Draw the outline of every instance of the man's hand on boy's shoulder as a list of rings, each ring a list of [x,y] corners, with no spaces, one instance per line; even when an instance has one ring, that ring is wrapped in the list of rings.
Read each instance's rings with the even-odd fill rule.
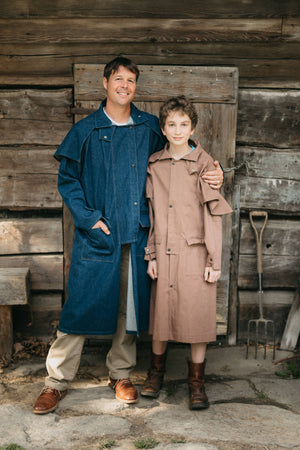
[[[202,179],[209,184],[212,189],[220,189],[223,183],[224,177],[223,171],[218,161],[214,161],[215,170],[208,171],[206,172],[202,175]]]

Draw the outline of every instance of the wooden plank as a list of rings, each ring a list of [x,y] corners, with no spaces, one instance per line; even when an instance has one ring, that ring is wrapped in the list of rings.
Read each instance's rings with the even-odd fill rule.
[[[239,86],[290,88],[300,88],[299,73],[300,69],[299,52],[299,46],[297,42],[284,43],[280,42],[272,43],[272,53],[269,44],[263,43],[224,43],[220,42],[206,43],[199,43],[190,41],[185,43],[171,43],[167,42],[157,43],[131,43],[129,47],[127,43],[98,44],[100,43],[58,44],[48,45],[47,43],[30,45],[22,44],[3,44],[0,59],[0,84],[7,85],[35,85],[52,86],[72,84],[72,64],[77,63],[106,63],[118,55],[128,56],[139,64],[158,64],[205,65],[236,66],[239,70]]]
[[[278,288],[295,288],[297,285],[297,281],[300,263],[300,256],[269,256],[265,255],[263,258],[263,275],[264,279],[263,284],[266,289],[271,288],[273,289]],[[239,261],[238,287],[244,289],[258,289],[256,260],[256,256],[252,255],[240,255]]]
[[[24,209],[60,209],[62,206],[62,200],[57,189],[57,175],[33,174],[17,174],[14,176],[0,176],[0,208],[5,209],[17,210]]]
[[[295,294],[294,298],[288,317],[284,331],[280,346],[280,350],[286,350],[293,351],[296,347],[299,336],[300,330],[300,295],[299,284],[298,288]]]
[[[28,300],[29,290],[29,269],[24,267],[14,267],[12,268],[0,268],[0,305],[14,305],[27,304]]]
[[[67,114],[72,101],[72,93],[71,89],[40,90],[38,89],[9,89],[0,91],[0,109],[2,118],[6,119],[37,120],[45,120],[53,123],[62,121],[68,124],[72,122],[71,116]]]
[[[58,171],[59,163],[53,156],[57,147],[46,148],[44,147],[19,148],[13,147],[2,147],[0,150],[1,163],[0,170],[0,175],[27,174],[49,174],[57,175]]]
[[[299,15],[299,2],[296,0],[263,0],[253,0],[250,2],[238,2],[235,0],[227,0],[226,3],[215,0],[208,2],[199,2],[199,0],[191,0],[183,6],[181,0],[165,0],[163,6],[160,0],[132,0],[126,3],[122,0],[101,0],[101,2],[96,2],[93,0],[87,0],[83,3],[79,0],[70,0],[67,2],[54,2],[51,0],[44,0],[42,4],[33,0],[16,0],[12,2],[8,0],[2,0],[1,5],[1,18],[56,17],[128,17],[133,18],[146,17],[153,18],[158,17],[201,18],[222,18],[233,17],[237,18],[248,17],[268,17],[295,16]]]
[[[300,39],[300,17],[290,17],[288,18],[283,18],[282,29],[282,33],[285,39],[293,41],[299,41]]]
[[[243,167],[237,172],[241,176],[247,176],[263,178],[278,178],[288,180],[300,181],[299,152],[298,150],[255,147],[243,146],[237,146],[236,151],[236,161],[237,165],[251,156],[247,165],[247,168]]]
[[[29,267],[30,273],[31,290],[63,290],[63,255],[23,255],[21,256],[0,256],[0,268]]]
[[[235,186],[234,190],[233,199],[232,229],[231,257],[230,262],[230,275],[229,298],[228,330],[227,336],[229,345],[236,345],[237,341],[237,335],[238,313],[237,309],[238,307],[238,271],[239,249],[240,221],[240,190],[239,186]]]
[[[141,78],[138,83],[135,98],[136,101],[163,101],[170,96],[169,86],[171,82],[173,91],[186,95],[194,101],[226,103],[235,103],[237,99],[238,75],[237,69],[233,68],[172,66],[154,66],[144,65],[139,67],[141,74]],[[74,68],[74,85],[76,101],[76,105],[80,102],[84,100],[98,101],[104,98],[106,94],[102,84],[104,65],[88,65],[88,71],[86,64],[77,64]]]
[[[281,340],[291,304],[293,300],[294,291],[285,291],[278,289],[280,290],[265,290],[264,294],[263,313],[266,318],[274,321],[275,335],[275,340],[278,344]],[[247,328],[249,319],[255,319],[259,317],[257,298],[257,292],[253,291],[243,291],[239,290],[239,321],[238,325],[239,331],[239,341],[246,341],[248,333]],[[268,335],[271,341],[271,333],[268,329],[269,334]]]
[[[11,306],[0,305],[0,363],[7,364],[10,360],[12,355],[13,339],[13,328],[12,315]]]
[[[241,187],[241,208],[243,211],[251,209],[263,209],[276,214],[282,214],[295,215],[299,214],[300,206],[300,199],[298,194],[300,186],[300,182],[298,181],[273,178],[244,177],[240,175],[236,175],[236,183]]]
[[[0,220],[0,255],[39,253],[57,253],[63,251],[62,226],[62,220],[59,218],[24,218],[20,219],[8,219]]]
[[[104,43],[111,42],[163,42],[167,41],[178,42],[194,41],[201,42],[221,41],[225,42],[264,42],[268,41],[272,42],[282,39],[282,18],[252,19],[213,19],[209,20],[203,19],[173,19],[157,18],[153,19],[137,18],[133,21],[123,18],[113,17],[111,18],[88,18],[36,19],[10,20],[0,19],[0,43],[40,43],[47,42],[48,44],[59,43],[100,42]]]
[[[254,145],[256,144],[279,148],[298,148],[300,139],[299,130],[299,111],[300,91],[249,90],[240,89],[239,94],[238,127],[237,128],[237,141],[239,144]]]
[[[268,221],[263,236],[262,254],[272,257],[272,256],[280,258],[283,256],[300,256],[300,249],[298,244],[300,241],[300,222],[286,219],[273,219]],[[256,244],[254,232],[250,224],[249,219],[242,219],[241,222],[240,247],[240,254],[245,255],[256,255]]]
[[[71,89],[50,90],[21,90],[8,90],[0,91],[0,116],[4,119],[0,121],[0,145],[34,144],[51,145],[59,144],[67,133],[72,124],[72,118],[69,113],[69,109],[72,101],[72,93]]]
[[[41,294],[34,294],[30,296],[30,304],[25,307],[19,307],[14,310],[14,329],[16,333],[21,333],[25,336],[34,336],[42,338],[54,336],[59,320],[62,304],[62,293],[43,293]]]

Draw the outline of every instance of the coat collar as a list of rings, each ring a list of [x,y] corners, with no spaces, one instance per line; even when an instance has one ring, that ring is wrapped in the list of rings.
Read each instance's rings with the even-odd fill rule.
[[[106,98],[101,104],[99,108],[95,113],[95,128],[106,128],[116,126],[111,123],[111,122],[107,116],[104,112],[103,109],[106,104]],[[147,121],[147,116],[141,111],[137,108],[135,106],[132,102],[131,104],[131,116],[135,125],[138,125]]]
[[[181,160],[197,161],[200,154],[203,150],[199,142],[190,141],[197,146],[189,153],[182,157]],[[167,143],[164,148],[164,149],[156,153],[151,156],[151,162],[154,162],[158,160],[172,159],[172,157],[168,148],[168,143]]]

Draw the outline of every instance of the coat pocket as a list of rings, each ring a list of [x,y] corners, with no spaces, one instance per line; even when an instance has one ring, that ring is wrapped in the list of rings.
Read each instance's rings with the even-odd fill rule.
[[[204,238],[198,237],[192,237],[186,239],[186,243],[183,254],[183,263],[184,273],[188,276],[197,277],[202,277],[204,273],[204,269],[206,254],[206,248],[204,244]]]
[[[113,234],[107,235],[99,228],[95,228],[88,231],[84,233],[84,237],[83,239],[82,246],[81,259],[89,261],[100,261],[113,262],[113,253],[115,249],[114,241],[112,235]]]

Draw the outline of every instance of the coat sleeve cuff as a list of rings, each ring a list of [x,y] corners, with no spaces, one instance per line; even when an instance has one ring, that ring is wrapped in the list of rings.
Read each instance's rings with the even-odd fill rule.
[[[145,252],[144,260],[149,261],[155,259],[156,259],[156,255],[154,247],[150,246],[148,246],[144,248]]]

